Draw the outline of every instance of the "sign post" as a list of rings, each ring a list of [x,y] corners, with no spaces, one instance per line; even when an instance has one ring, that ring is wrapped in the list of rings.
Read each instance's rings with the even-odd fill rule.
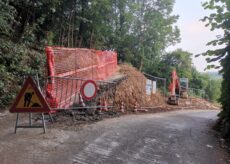
[[[88,80],[84,82],[81,88],[81,94],[84,100],[90,101],[92,99],[96,96],[97,92],[97,87],[96,83],[92,80]]]
[[[18,127],[19,128],[43,128],[45,134],[46,129],[45,128],[44,113],[48,113],[50,112],[50,108],[48,104],[44,98],[41,92],[31,77],[28,77],[26,80],[15,101],[10,109],[10,112],[13,113],[17,113],[16,121],[15,126],[15,134]],[[29,125],[24,126],[20,125],[18,125],[19,115],[19,113],[29,113]],[[42,126],[38,126],[32,125],[32,113],[41,113],[42,117]]]

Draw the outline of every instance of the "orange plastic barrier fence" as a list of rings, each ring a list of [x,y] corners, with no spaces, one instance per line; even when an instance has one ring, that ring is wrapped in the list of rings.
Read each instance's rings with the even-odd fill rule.
[[[49,77],[59,77],[61,78],[49,78],[48,84],[46,86],[46,99],[52,108],[66,108],[70,106],[70,105],[74,103],[74,99],[72,97],[79,93],[81,82],[74,81],[72,82],[67,82],[66,79],[62,78],[61,77],[73,77],[85,79],[101,80],[105,80],[112,74],[116,71],[117,67],[117,53],[112,51],[105,51],[89,49],[81,48],[75,48],[53,47],[46,47],[47,65],[47,71]],[[76,85],[76,90],[71,90],[68,88],[73,88],[69,85]]]

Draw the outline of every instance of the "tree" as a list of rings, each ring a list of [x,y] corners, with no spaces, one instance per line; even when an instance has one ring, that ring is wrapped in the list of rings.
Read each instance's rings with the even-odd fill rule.
[[[198,89],[202,89],[204,88],[204,84],[203,82],[201,73],[200,73],[195,69],[197,68],[192,67],[191,74],[192,77],[189,81],[189,87],[192,88]]]
[[[179,40],[179,31],[175,24],[179,16],[172,15],[172,11],[174,3],[174,0],[164,0],[160,1],[140,0],[135,1],[133,0],[66,0],[61,2],[57,6],[56,11],[54,14],[54,26],[51,30],[54,34],[54,44],[67,46],[103,49],[111,49],[117,51],[119,60],[129,62],[139,69],[145,70],[145,67],[152,67],[155,71],[160,60],[160,56],[164,53],[165,48],[170,45],[177,43]]]
[[[209,84],[207,88],[209,89],[207,93],[210,99],[211,100],[217,102],[219,101],[221,94],[221,84],[222,80],[220,79],[210,79]]]
[[[212,101],[217,101],[220,96],[220,82],[221,80],[212,79],[210,75],[198,72],[194,66],[193,68],[192,58],[192,54],[189,52],[179,49],[175,50],[175,51],[168,53],[162,57],[162,59],[160,65],[161,65],[158,69],[158,76],[162,76],[166,78],[169,78],[173,69],[176,69],[178,77],[181,78],[188,78],[189,82],[189,88],[193,88],[198,90],[195,91],[202,90],[206,93],[206,98]],[[201,92],[193,93],[199,95],[200,97]]]
[[[157,73],[158,67],[166,47],[179,41],[179,31],[175,24],[179,17],[172,14],[174,0],[80,0],[38,0],[34,1],[28,0],[2,0],[0,3],[0,68],[2,75],[5,79],[11,79],[12,83],[8,84],[7,81],[1,80],[0,85],[1,95],[5,95],[12,86],[18,88],[23,75],[40,73],[44,72],[45,57],[44,50],[45,45],[54,45],[70,47],[79,47],[86,48],[114,50],[118,52],[118,60],[129,62],[141,70],[145,70]],[[13,89],[11,96],[3,104],[7,105],[15,93],[17,89]],[[0,97],[0,101],[4,98]]]
[[[179,32],[178,28],[173,24],[177,22],[178,16],[172,15],[173,6],[174,4],[174,0],[151,1],[147,0],[138,0],[137,3],[139,7],[135,14],[136,15],[135,20],[135,25],[133,28],[133,35],[136,37],[137,45],[133,50],[135,50],[134,55],[137,59],[133,64],[142,70],[146,71],[145,66],[150,67],[155,70],[156,70],[160,61],[161,55],[163,55],[166,47],[175,43],[179,42]]]
[[[168,53],[162,57],[162,63],[163,69],[161,70],[162,74],[164,72],[169,72],[166,74],[170,75],[172,70],[175,68],[177,72],[177,75],[182,78],[182,77],[185,78],[191,79],[192,61],[191,56],[192,58],[192,54],[188,52],[181,49],[178,49],[170,53]]]
[[[0,85],[0,106],[3,107],[11,103],[11,102],[19,88],[19,85],[22,83],[24,75],[33,74],[40,74],[44,68],[44,57],[40,50],[44,48],[44,44],[38,39],[41,38],[39,34],[38,22],[33,23],[29,17],[31,9],[27,10],[26,11],[22,4],[25,2],[17,1],[4,0],[0,2],[0,66],[0,78],[1,76]],[[23,12],[29,12],[26,14]],[[26,16],[29,19],[25,19]],[[40,44],[35,44],[39,42]],[[37,45],[42,45],[38,47]]]
[[[220,115],[220,119],[222,124],[222,131],[226,137],[230,137],[230,64],[229,66],[230,60],[230,7],[230,1],[220,0],[211,0],[209,1],[204,3],[203,6],[205,9],[214,10],[214,13],[211,14],[203,19],[203,21],[207,22],[207,26],[211,26],[211,30],[222,29],[224,33],[224,35],[223,36],[219,36],[217,39],[212,41],[208,43],[208,45],[217,46],[215,45],[220,45],[224,48],[219,48],[215,50],[209,50],[203,54],[204,56],[208,57],[207,60],[208,62],[219,61],[221,62],[223,76],[222,89],[220,101],[222,105],[223,110]],[[214,68],[217,66],[211,65],[207,68]]]

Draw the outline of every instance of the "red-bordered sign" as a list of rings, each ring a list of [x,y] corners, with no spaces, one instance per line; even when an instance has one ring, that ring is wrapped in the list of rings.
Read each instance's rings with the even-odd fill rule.
[[[91,80],[86,80],[88,81],[85,81],[81,87],[81,94],[83,98],[84,99],[88,101],[92,99],[96,96],[97,90],[97,83],[96,85],[95,81]]]
[[[10,109],[10,112],[15,113],[25,112],[46,113],[50,112],[50,108],[43,96],[39,89],[37,87],[35,83],[31,77],[28,77],[26,80],[15,101]]]

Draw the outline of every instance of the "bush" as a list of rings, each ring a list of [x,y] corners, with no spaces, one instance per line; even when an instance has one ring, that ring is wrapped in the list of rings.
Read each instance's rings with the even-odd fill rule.
[[[222,88],[222,92],[220,100],[221,103],[223,108],[222,112],[220,114],[220,119],[222,123],[222,132],[223,132],[225,137],[230,137],[230,93],[230,64],[229,66],[230,60],[230,55],[228,52],[228,54],[225,58],[222,63],[223,67],[223,77]]]

